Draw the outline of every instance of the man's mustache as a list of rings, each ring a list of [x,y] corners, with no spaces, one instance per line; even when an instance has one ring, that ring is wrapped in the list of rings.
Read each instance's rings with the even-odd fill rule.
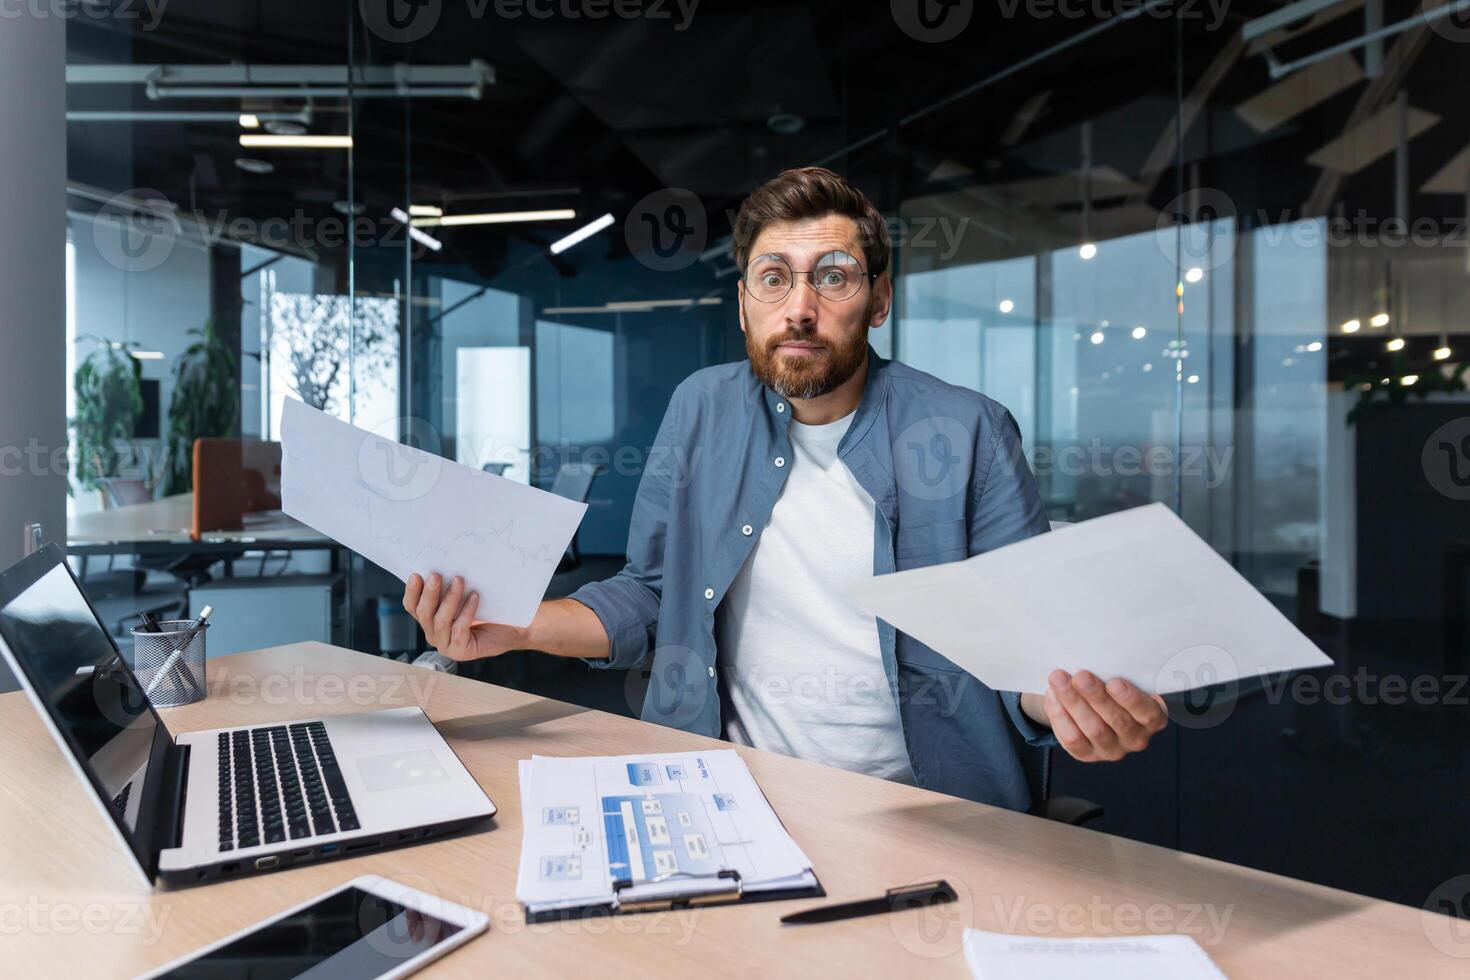
[[[774,353],[782,344],[797,342],[815,344],[824,349],[828,346],[818,341],[815,332],[803,334],[787,334],[773,339],[767,342],[767,351]]]

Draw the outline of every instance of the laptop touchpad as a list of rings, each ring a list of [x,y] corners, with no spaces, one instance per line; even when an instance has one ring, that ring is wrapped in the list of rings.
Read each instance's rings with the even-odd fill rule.
[[[410,750],[360,758],[356,762],[358,770],[368,790],[374,792],[420,786],[449,779],[431,750]]]

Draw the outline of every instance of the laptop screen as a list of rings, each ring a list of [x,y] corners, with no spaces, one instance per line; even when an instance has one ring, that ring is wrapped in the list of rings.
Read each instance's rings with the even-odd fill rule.
[[[61,553],[54,545],[38,551],[0,575],[0,644],[8,653],[23,683],[50,719],[57,735],[101,798],[143,868],[148,875],[152,810],[145,788],[153,745],[161,723],[68,569]]]

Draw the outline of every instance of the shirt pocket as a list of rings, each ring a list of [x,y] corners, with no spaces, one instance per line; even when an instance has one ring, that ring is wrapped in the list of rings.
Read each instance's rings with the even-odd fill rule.
[[[968,532],[967,523],[963,518],[910,527],[901,526],[895,539],[895,562],[898,570],[926,566],[968,558]]]

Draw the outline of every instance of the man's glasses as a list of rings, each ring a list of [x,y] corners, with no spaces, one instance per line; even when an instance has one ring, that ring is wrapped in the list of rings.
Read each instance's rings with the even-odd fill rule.
[[[836,301],[849,299],[859,292],[865,280],[877,277],[866,272],[860,262],[848,252],[835,251],[821,257],[813,269],[799,272],[792,269],[785,259],[775,255],[760,256],[752,261],[745,272],[744,279],[747,294],[754,300],[764,303],[780,302],[788,296],[799,278],[804,276],[810,285],[821,297]]]

